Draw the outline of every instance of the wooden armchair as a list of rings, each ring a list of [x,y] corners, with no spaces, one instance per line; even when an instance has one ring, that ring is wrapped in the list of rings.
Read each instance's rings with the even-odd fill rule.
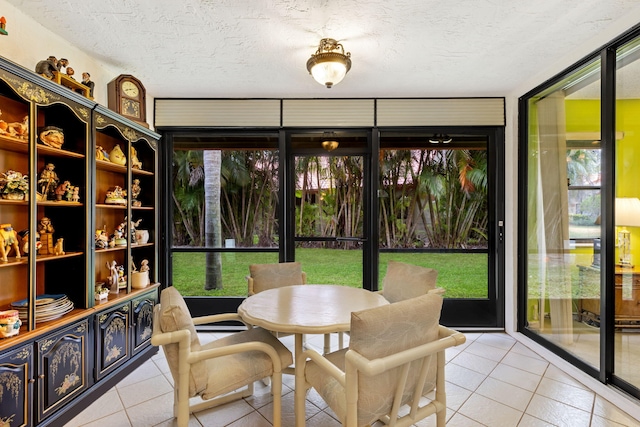
[[[429,292],[433,293],[444,294],[445,289],[436,287],[436,282],[438,274],[438,270],[391,260],[389,260],[386,273],[382,283],[382,290],[378,291],[391,303],[423,295]]]
[[[300,262],[288,262],[286,263],[258,264],[253,264],[249,266],[250,275],[247,276],[248,286],[248,295],[250,296],[262,291],[269,289],[287,286],[306,284],[306,273],[302,271]]]
[[[312,350],[307,350],[296,356],[296,427],[305,426],[305,399],[308,389],[313,387],[336,414],[344,426],[351,427],[367,426],[381,419],[387,425],[400,427],[413,425],[422,419],[435,413],[438,427],[444,427],[446,422],[445,361],[445,349],[466,342],[463,334],[439,325],[442,297],[436,294],[428,294],[415,298],[368,310],[351,313],[351,338],[349,348],[323,356]]]
[[[151,341],[154,346],[162,346],[174,381],[174,413],[179,427],[187,427],[190,413],[213,407],[249,396],[253,394],[253,383],[266,377],[271,377],[273,401],[273,426],[281,426],[282,369],[292,363],[292,353],[271,334],[262,328],[253,328],[226,337],[201,346],[194,325],[241,319],[236,313],[207,316],[192,319],[184,300],[178,291],[172,286],[161,291],[160,302],[154,309],[153,326]],[[197,395],[204,401],[190,406],[189,399]]]

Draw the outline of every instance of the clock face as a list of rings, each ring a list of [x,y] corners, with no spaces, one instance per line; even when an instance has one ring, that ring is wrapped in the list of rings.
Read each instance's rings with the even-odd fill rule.
[[[135,98],[139,95],[139,91],[138,87],[132,82],[130,81],[126,81],[122,83],[122,90],[125,95],[130,97]]]
[[[121,114],[130,117],[138,119],[142,118],[141,117],[141,111],[139,102],[130,100],[131,99],[122,98],[121,103]]]

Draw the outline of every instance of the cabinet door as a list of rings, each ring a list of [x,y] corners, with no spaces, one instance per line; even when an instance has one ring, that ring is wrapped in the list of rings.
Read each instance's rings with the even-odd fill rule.
[[[33,399],[32,373],[33,367],[33,345],[29,344],[1,355],[0,358],[0,425],[6,425],[15,427],[32,425],[31,418],[31,411]]]
[[[125,304],[114,309],[104,311],[96,316],[96,380],[100,379],[112,371],[130,358],[131,354],[129,331],[130,327],[130,304],[127,300]]]
[[[140,298],[137,298],[132,301],[133,307],[133,348],[134,354],[150,345],[150,341],[152,330],[152,318],[153,308],[156,302],[156,291],[153,294],[147,295]]]
[[[37,369],[38,376],[36,384],[38,408],[37,413],[38,423],[83,392],[88,386],[87,372],[88,368],[88,323],[86,319],[81,322],[39,339],[36,342],[38,364]]]

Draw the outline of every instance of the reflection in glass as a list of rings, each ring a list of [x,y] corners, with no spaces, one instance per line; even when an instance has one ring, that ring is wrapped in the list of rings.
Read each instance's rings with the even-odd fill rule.
[[[637,83],[640,79],[640,40],[636,39],[618,49],[616,53],[616,133],[618,137],[615,150],[616,186],[615,192],[616,258],[617,265],[615,271],[615,349],[614,374],[620,378],[636,387],[640,387],[640,372],[638,368],[640,348],[640,213],[634,211],[634,206],[640,205],[640,188],[637,183],[640,172],[640,90]]]
[[[599,336],[600,272],[596,250],[600,235],[599,217],[600,213],[600,63],[598,59],[586,65],[552,87],[529,99],[527,203],[527,328],[594,366],[599,367]]]

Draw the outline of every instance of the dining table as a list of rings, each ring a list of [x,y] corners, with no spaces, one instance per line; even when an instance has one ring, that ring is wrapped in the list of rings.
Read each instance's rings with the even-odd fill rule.
[[[349,331],[350,327],[351,313],[388,304],[387,300],[380,294],[365,289],[338,285],[312,284],[304,284],[274,288],[260,292],[245,299],[238,308],[238,314],[248,324],[261,327],[274,332],[291,333],[295,335],[294,357],[302,352],[303,342],[303,336],[307,334],[325,334]],[[329,349],[325,348],[323,352],[327,353]]]

